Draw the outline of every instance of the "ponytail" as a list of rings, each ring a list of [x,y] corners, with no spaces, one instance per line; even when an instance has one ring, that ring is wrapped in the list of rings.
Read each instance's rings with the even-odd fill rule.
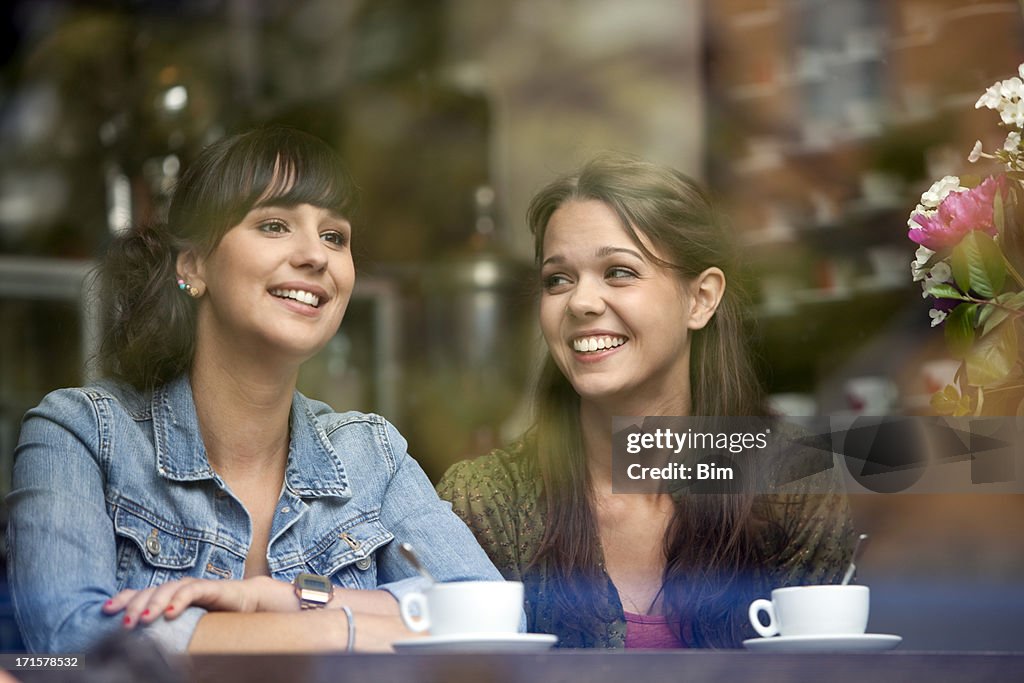
[[[171,234],[163,226],[145,226],[130,229],[116,237],[105,253],[99,268],[101,311],[106,332],[99,350],[101,367],[105,375],[124,381],[139,389],[149,389],[169,381],[189,370],[194,346],[195,302],[177,287],[176,261],[179,247]]]

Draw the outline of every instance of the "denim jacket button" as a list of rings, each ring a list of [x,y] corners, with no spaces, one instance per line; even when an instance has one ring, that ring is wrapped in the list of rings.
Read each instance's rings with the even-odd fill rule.
[[[155,556],[159,555],[161,549],[161,545],[157,535],[158,531],[154,529],[150,536],[145,540],[145,546],[149,553]]]
[[[370,567],[371,563],[371,558],[365,557],[356,561],[355,566],[360,570],[366,571]]]

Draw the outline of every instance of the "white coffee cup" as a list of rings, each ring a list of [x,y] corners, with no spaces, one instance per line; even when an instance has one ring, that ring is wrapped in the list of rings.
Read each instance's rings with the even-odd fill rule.
[[[752,602],[748,611],[750,622],[760,636],[855,635],[866,631],[869,612],[869,587],[858,585],[814,585],[782,588],[771,591],[771,600],[759,599]],[[765,626],[760,619],[760,612],[767,614],[769,623]]]
[[[400,601],[400,613],[403,621],[410,630],[417,632],[430,631],[433,636],[464,634],[505,634],[519,632],[524,596],[523,583],[511,581],[467,581],[434,584],[421,593],[415,592],[403,595]]]
[[[899,394],[896,384],[890,379],[882,376],[864,376],[851,378],[844,383],[844,391],[849,408],[858,415],[871,416],[884,416],[889,415],[898,400]]]

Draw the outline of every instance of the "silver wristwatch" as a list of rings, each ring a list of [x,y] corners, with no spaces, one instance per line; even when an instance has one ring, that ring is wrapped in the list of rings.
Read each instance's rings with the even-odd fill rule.
[[[293,581],[295,592],[302,610],[324,608],[333,596],[333,585],[327,577],[308,573],[301,573]]]

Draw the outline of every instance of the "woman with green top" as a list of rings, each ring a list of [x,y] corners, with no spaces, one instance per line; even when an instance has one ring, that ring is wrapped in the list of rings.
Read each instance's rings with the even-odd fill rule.
[[[655,493],[622,495],[612,491],[612,416],[762,416],[764,398],[747,351],[741,298],[734,282],[734,253],[705,191],[680,172],[625,156],[602,156],[548,185],[533,198],[528,213],[542,285],[538,318],[549,351],[535,390],[535,424],[510,447],[452,466],[438,486],[506,577],[526,583],[529,631],[557,633],[560,647],[735,647],[754,634],[747,619],[747,604],[773,587],[837,581],[848,558],[851,532],[845,499],[830,471],[811,477],[806,489],[768,495]]]

